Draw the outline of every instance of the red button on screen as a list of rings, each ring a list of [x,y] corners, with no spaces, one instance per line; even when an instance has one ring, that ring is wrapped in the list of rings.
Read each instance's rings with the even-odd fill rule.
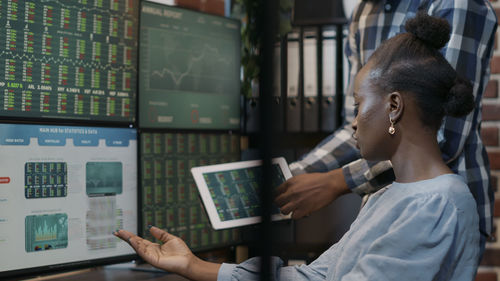
[[[6,184],[10,183],[10,177],[0,177],[0,184]]]

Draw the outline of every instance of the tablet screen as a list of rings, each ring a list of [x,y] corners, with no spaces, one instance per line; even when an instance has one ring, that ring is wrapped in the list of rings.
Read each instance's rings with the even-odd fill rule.
[[[233,227],[251,224],[259,222],[262,213],[259,195],[260,182],[262,177],[262,161],[244,161],[231,163],[192,168],[192,172],[212,225],[216,229]],[[284,158],[277,158],[273,160],[271,175],[271,186],[274,188],[286,181],[291,175]],[[283,219],[288,217],[281,214],[276,206],[273,206],[272,213],[272,220],[278,220]]]

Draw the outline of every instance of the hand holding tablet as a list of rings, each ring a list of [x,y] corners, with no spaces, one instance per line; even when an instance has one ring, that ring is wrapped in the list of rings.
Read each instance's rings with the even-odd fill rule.
[[[259,190],[262,178],[262,160],[253,160],[206,166],[192,168],[191,170],[210,221],[214,229],[221,229],[242,226],[257,223],[261,221],[261,210],[259,194]],[[285,159],[281,157],[272,159],[271,184],[274,189],[292,176]],[[290,218],[290,214],[286,216],[280,213],[279,208],[274,205],[272,215],[272,220],[280,220]]]

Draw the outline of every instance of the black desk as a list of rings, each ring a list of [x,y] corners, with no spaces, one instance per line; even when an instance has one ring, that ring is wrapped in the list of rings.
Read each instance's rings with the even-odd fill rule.
[[[23,280],[36,281],[52,280],[61,281],[129,281],[135,280],[164,281],[186,281],[187,279],[175,274],[168,273],[157,269],[146,263],[139,265],[130,262],[119,264],[106,266],[102,266],[62,273],[41,274],[32,276],[25,276],[13,278],[0,278],[3,281],[19,281]],[[204,260],[217,263],[229,262],[234,263],[235,250],[232,246],[220,249],[197,253],[195,254]],[[249,258],[246,256],[239,258],[242,260]]]
[[[139,266],[133,269],[128,268],[125,266],[118,266],[114,265],[112,266],[107,266],[97,267],[58,274],[34,276],[18,278],[10,278],[5,280],[20,280],[41,281],[45,280],[68,281],[133,281],[139,280],[160,281],[184,281],[189,280],[178,275],[158,271],[148,265]]]

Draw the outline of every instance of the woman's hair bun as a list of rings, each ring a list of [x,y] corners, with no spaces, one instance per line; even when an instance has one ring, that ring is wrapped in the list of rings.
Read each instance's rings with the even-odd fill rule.
[[[447,100],[444,105],[444,111],[445,115],[456,117],[464,116],[471,112],[474,108],[475,104],[474,97],[472,93],[473,91],[472,85],[469,81],[457,76],[454,84],[448,93]]]
[[[423,11],[419,11],[414,18],[409,19],[405,24],[406,31],[412,34],[422,41],[426,44],[432,47],[437,49],[441,49],[449,41],[450,37],[450,33],[451,29],[449,23],[444,19],[430,16]]]

